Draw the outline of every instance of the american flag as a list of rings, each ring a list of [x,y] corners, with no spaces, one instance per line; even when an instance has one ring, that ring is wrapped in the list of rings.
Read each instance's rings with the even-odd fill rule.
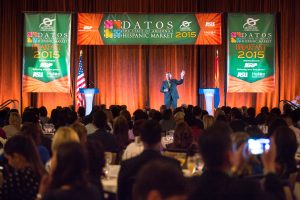
[[[86,81],[84,76],[82,60],[82,51],[80,51],[80,56],[79,61],[78,72],[76,88],[76,93],[77,101],[76,103],[77,107],[84,106],[84,103],[83,94],[79,93],[79,88],[86,88]]]

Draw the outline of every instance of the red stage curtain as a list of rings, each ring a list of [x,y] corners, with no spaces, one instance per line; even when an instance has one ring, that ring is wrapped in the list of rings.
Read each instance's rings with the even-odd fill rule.
[[[46,12],[50,11],[57,12],[136,12],[140,13],[191,12],[224,12],[223,44],[219,46],[95,46],[77,47],[75,39],[76,31],[75,23],[72,30],[71,75],[75,79],[80,47],[84,50],[84,65],[86,69],[87,79],[100,89],[101,94],[96,96],[96,103],[115,104],[128,104],[130,111],[149,105],[156,108],[163,102],[163,96],[159,91],[161,82],[164,77],[164,72],[169,69],[177,79],[183,66],[188,73],[184,84],[178,87],[181,98],[179,103],[196,104],[198,95],[196,90],[200,87],[214,87],[214,73],[213,69],[216,49],[219,49],[221,105],[225,104],[225,93],[224,95],[226,64],[226,12],[265,12],[278,13],[278,40],[276,52],[276,72],[277,76],[276,87],[276,92],[265,94],[226,94],[226,104],[232,106],[253,106],[258,109],[265,105],[271,107],[278,106],[278,99],[291,99],[300,94],[300,81],[299,77],[300,71],[300,43],[299,39],[300,29],[297,23],[300,19],[300,2],[295,0],[242,0],[203,0],[199,1],[191,0],[104,0],[76,0],[12,0],[8,1],[0,1],[0,103],[9,98],[21,100],[20,79],[22,64],[23,12],[29,11]],[[23,94],[23,107],[30,105],[44,105],[51,109],[58,105],[66,106],[74,103],[71,94]]]

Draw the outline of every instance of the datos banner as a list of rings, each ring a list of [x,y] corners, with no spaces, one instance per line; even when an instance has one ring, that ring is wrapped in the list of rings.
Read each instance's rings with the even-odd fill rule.
[[[221,36],[221,14],[217,13],[199,14],[101,14],[79,13],[78,16],[78,27],[77,44],[80,45],[189,45],[218,45],[222,43]]]
[[[227,77],[227,92],[272,92],[275,87],[275,49],[274,14],[239,14],[233,13],[228,15],[228,56],[227,60],[228,64]]]
[[[61,92],[68,93],[70,90],[70,54],[71,32],[71,14],[66,14],[48,13],[44,14],[32,13],[25,13],[25,27],[23,47],[23,92]]]

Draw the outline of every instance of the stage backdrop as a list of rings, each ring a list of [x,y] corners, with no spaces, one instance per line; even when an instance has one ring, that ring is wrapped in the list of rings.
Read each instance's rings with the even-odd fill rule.
[[[78,13],[78,27],[77,44],[80,45],[181,45],[185,44],[208,45],[218,45],[222,43],[221,34],[221,14],[217,13],[209,13],[203,14],[199,13],[195,14],[112,14],[98,14]]]
[[[272,92],[275,88],[275,35],[274,14],[252,14],[230,13],[228,16],[228,31],[227,35],[228,51],[227,92]]]
[[[55,92],[70,93],[70,55],[71,33],[71,14],[45,13],[25,13],[25,27],[23,45],[23,92]]]

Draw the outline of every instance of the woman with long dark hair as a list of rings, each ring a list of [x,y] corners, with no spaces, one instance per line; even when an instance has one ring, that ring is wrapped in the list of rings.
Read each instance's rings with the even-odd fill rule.
[[[4,174],[4,181],[0,189],[0,199],[5,200],[7,199],[12,200],[31,200],[35,199],[38,189],[40,180],[45,171],[39,156],[36,148],[32,140],[26,136],[20,135],[16,135],[9,139],[6,143],[4,147],[4,154],[8,161],[8,163],[13,169],[13,171],[8,173],[9,174]]]
[[[95,200],[101,199],[102,196],[97,189],[97,188],[88,182],[87,174],[88,170],[88,163],[86,153],[83,148],[79,143],[73,142],[69,142],[60,145],[56,154],[54,155],[55,157],[52,161],[50,176],[44,177],[41,183],[39,191],[38,198],[42,198],[46,200],[55,199],[55,200],[66,199],[79,200],[84,199]]]

